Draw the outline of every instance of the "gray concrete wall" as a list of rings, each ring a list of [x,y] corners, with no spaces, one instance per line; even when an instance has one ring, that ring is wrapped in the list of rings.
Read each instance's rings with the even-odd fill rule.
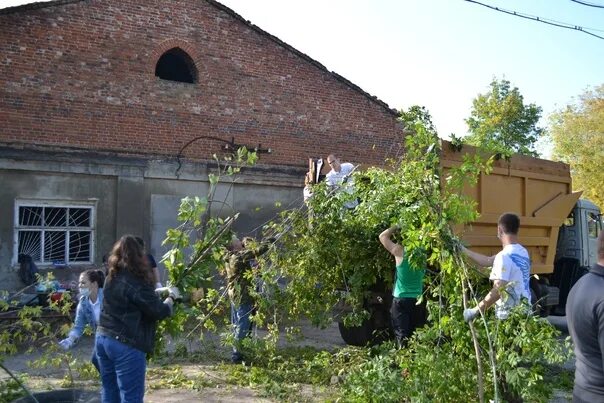
[[[95,206],[96,216],[94,232],[96,248],[92,251],[94,262],[101,263],[102,251],[108,249],[113,241],[115,230],[116,192],[116,178],[110,176],[77,174],[7,170],[0,169],[0,180],[2,184],[2,191],[0,195],[0,211],[2,215],[0,222],[0,289],[13,289],[20,288],[21,284],[16,274],[15,237],[14,227],[15,219],[15,205],[18,200],[23,200],[55,202],[90,202]],[[57,276],[61,279],[71,279],[68,269],[57,270]],[[91,265],[82,265],[88,267]]]
[[[75,281],[81,271],[90,267],[101,267],[103,255],[109,252],[116,239],[127,233],[138,235],[144,239],[158,262],[167,250],[162,244],[167,229],[178,226],[176,215],[182,198],[188,196],[206,196],[209,188],[207,173],[215,169],[204,164],[186,163],[177,171],[174,161],[148,161],[121,159],[93,155],[80,158],[58,154],[44,157],[21,151],[0,149],[0,210],[3,214],[0,220],[0,290],[15,290],[22,287],[16,271],[18,267],[14,253],[15,238],[14,227],[15,201],[21,199],[44,201],[78,202],[91,201],[96,205],[95,243],[93,264],[72,265],[65,269],[42,268],[44,273],[52,270],[60,281]],[[221,182],[214,196],[213,214],[229,215],[236,211],[241,214],[233,228],[242,235],[259,235],[262,224],[273,218],[284,208],[302,205],[301,186],[303,173],[295,170],[284,171],[274,168],[260,166],[243,172],[232,187],[226,180]],[[163,282],[167,278],[160,263]]]

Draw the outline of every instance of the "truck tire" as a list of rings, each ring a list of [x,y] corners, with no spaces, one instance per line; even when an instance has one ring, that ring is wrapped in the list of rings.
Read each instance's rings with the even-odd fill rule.
[[[343,322],[338,322],[338,326],[340,334],[342,338],[348,345],[359,346],[366,346],[370,343],[372,339],[372,335],[374,330],[370,319],[366,319],[360,326],[352,327],[346,327]]]
[[[360,326],[346,327],[342,321],[338,322],[338,326],[341,337],[348,345],[363,346],[378,344],[391,338],[392,334],[390,327],[390,315],[386,306],[382,304],[376,304],[367,308],[370,313],[370,317],[363,322]]]

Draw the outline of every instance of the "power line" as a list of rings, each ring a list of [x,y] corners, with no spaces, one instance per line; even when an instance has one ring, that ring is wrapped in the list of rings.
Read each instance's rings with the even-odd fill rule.
[[[587,6],[591,7],[600,8],[604,9],[604,5],[595,4],[579,0],[570,0],[573,2]]]
[[[542,17],[534,16],[514,11],[508,10],[503,9],[486,4],[473,0],[464,0],[464,1],[476,4],[504,13],[522,18],[531,20],[543,23],[550,25],[572,30],[575,30],[595,37],[604,40],[604,36],[601,36],[587,30],[586,28],[572,24],[557,21],[543,18]]]

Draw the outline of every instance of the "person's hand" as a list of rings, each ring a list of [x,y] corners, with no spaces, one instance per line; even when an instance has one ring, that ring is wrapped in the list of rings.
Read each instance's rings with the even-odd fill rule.
[[[478,305],[477,307],[465,309],[463,312],[464,321],[469,322],[473,320],[478,316],[480,311],[479,310]]]
[[[166,287],[168,288],[169,296],[175,301],[183,299],[178,288],[176,287]]]
[[[155,293],[160,297],[165,296],[163,295],[169,294],[169,287],[159,287],[155,288]]]
[[[71,349],[74,346],[75,342],[75,338],[71,336],[68,337],[62,340],[58,343],[61,348],[66,351],[67,350]]]
[[[165,298],[163,302],[165,304],[169,306],[171,310],[172,310],[174,303],[174,299],[170,296],[166,298]]]
[[[161,283],[162,282],[157,282],[155,285],[156,290],[161,288],[163,287]]]

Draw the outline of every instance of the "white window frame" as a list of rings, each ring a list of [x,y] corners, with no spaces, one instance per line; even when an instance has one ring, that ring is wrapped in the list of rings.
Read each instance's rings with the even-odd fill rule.
[[[69,261],[69,241],[68,236],[66,241],[65,264],[74,266],[81,265],[89,265],[94,262],[96,241],[96,219],[97,199],[78,201],[56,200],[24,199],[16,199],[14,207],[14,226],[13,248],[12,265],[18,264],[19,231],[38,230],[44,234],[44,230],[61,231],[67,232],[72,231],[90,231],[90,255],[88,261],[77,261],[73,262]],[[32,226],[21,226],[19,223],[19,213],[20,207],[83,208],[90,208],[90,225],[86,227],[72,227],[68,226],[60,227]],[[36,264],[42,267],[53,267],[53,261],[35,261]],[[40,258],[44,260],[44,235],[42,235],[40,241],[41,245]]]

